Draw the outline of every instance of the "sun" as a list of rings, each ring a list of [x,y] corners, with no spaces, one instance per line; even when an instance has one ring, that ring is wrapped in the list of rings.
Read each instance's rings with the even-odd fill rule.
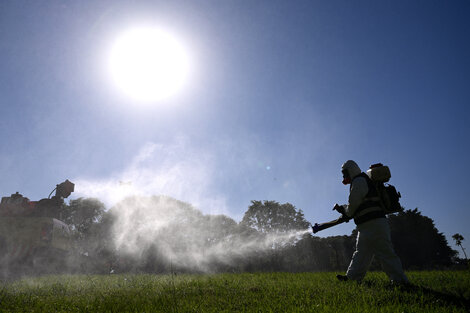
[[[159,28],[141,27],[143,28],[133,28],[123,33],[116,39],[111,48],[108,61],[110,75],[116,86],[127,95],[136,100],[147,102],[151,102],[165,99],[179,92],[185,84],[188,78],[189,70],[189,59],[185,48],[175,37]]]

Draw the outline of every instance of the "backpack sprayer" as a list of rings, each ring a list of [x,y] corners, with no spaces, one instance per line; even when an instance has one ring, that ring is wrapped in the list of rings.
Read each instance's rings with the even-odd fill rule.
[[[401,198],[401,194],[397,191],[395,187],[387,183],[391,177],[390,169],[379,162],[370,166],[366,174],[372,180],[381,200],[383,210],[385,214],[390,214],[404,211],[399,202],[399,198]],[[337,204],[332,208],[343,215],[337,219],[323,223],[311,225],[313,233],[347,222],[352,219],[345,214],[343,206]]]

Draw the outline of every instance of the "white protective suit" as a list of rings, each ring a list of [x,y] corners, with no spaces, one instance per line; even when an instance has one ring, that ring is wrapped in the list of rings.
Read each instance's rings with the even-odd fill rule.
[[[362,222],[357,223],[357,218],[363,217],[367,214],[378,215],[382,209],[380,206],[369,206],[365,209],[357,210],[364,202],[369,191],[369,187],[366,178],[362,176],[360,168],[355,162],[350,160],[343,164],[343,174],[346,170],[351,178],[351,185],[348,204],[344,206],[346,215],[350,217],[354,217],[357,225],[358,233],[356,243],[356,248],[346,274],[348,279],[361,281],[363,279],[374,256],[375,255],[381,263],[384,270],[389,277],[391,281],[398,283],[408,283],[408,279],[404,273],[401,262],[399,258],[394,251],[391,240],[390,227],[385,215]]]

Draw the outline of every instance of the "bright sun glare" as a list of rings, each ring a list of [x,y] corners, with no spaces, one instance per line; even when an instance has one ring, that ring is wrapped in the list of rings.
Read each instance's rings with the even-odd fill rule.
[[[176,94],[184,85],[188,77],[189,67],[189,62],[187,53],[184,47],[176,38],[160,29],[156,28],[135,28],[124,33],[117,38],[112,47],[109,59],[109,69],[113,80],[118,87],[127,95],[137,100],[146,102],[162,100]]]

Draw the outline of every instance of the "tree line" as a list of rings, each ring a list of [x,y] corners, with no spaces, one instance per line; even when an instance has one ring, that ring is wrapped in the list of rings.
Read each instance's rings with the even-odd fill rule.
[[[289,203],[282,204],[275,201],[252,201],[240,223],[225,215],[206,215],[189,204],[172,198],[163,196],[143,197],[136,196],[125,199],[108,210],[99,199],[81,198],[70,201],[63,209],[62,220],[71,226],[75,254],[74,259],[79,261],[79,271],[100,273],[119,272],[139,272],[164,273],[172,271],[187,272],[240,272],[279,271],[294,272],[327,271],[345,271],[354,251],[357,229],[349,235],[327,237],[314,236],[309,230],[310,223],[306,220],[302,211]],[[458,263],[457,251],[451,249],[444,235],[438,231],[432,219],[423,215],[418,209],[408,210],[389,216],[393,245],[402,262],[405,269],[410,270],[448,268]],[[379,269],[380,265],[374,262],[371,269]]]

